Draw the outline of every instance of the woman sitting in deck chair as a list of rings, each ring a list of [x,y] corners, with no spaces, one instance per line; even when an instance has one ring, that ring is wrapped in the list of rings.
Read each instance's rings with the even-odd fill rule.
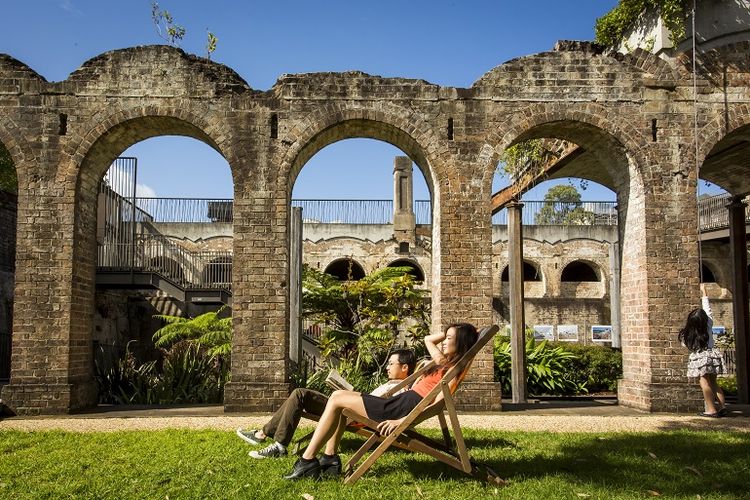
[[[418,380],[410,390],[393,397],[385,399],[351,391],[336,391],[331,395],[309,444],[302,456],[294,465],[293,470],[283,478],[293,480],[308,477],[317,477],[321,475],[335,477],[341,474],[341,460],[336,453],[341,437],[346,426],[346,418],[341,414],[346,408],[379,422],[378,430],[381,435],[388,435],[402,423],[405,416],[439,383],[445,372],[463,356],[477,342],[478,330],[468,322],[449,325],[444,332],[426,336],[424,340],[427,349],[435,365]],[[325,451],[321,458],[317,459],[317,453],[325,445]],[[443,399],[441,394],[435,401]]]

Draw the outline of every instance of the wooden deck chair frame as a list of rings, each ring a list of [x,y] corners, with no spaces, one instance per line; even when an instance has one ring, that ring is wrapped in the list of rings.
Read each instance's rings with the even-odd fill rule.
[[[405,418],[403,422],[389,436],[380,436],[377,432],[377,422],[347,409],[343,413],[350,421],[364,424],[371,435],[345,465],[345,484],[353,484],[364,474],[387,449],[393,445],[403,449],[427,454],[452,467],[478,478],[500,486],[505,482],[490,468],[477,463],[470,458],[463,435],[456,411],[454,395],[477,353],[492,339],[499,329],[496,324],[482,330],[476,343],[459,361],[446,372],[440,381]],[[443,435],[444,443],[438,442],[422,435],[412,428],[419,423],[434,416],[438,417]],[[396,390],[411,383],[434,364],[431,363],[416,372],[394,388]],[[359,467],[355,469],[356,465],[378,441],[379,444],[370,454]],[[455,442],[453,446],[445,413],[449,419]],[[439,394],[443,394],[443,399],[435,402]]]
[[[420,361],[415,372],[395,386],[385,392],[382,396],[384,399],[390,397],[400,390],[410,386],[427,368],[431,367],[433,363],[427,358]],[[299,438],[292,441],[289,447],[289,452],[293,454],[301,455],[305,447],[310,440],[315,431],[313,430]],[[367,429],[365,425],[360,423],[351,423],[351,425],[347,425],[346,431],[357,434],[365,438],[369,438],[373,433],[371,430]],[[311,413],[303,412],[302,417],[311,421],[318,422],[321,416]],[[400,446],[397,442],[395,446]]]

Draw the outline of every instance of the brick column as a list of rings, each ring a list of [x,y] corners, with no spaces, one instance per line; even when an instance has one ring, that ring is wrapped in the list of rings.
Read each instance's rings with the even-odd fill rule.
[[[235,171],[248,174],[235,177],[233,285],[233,339],[230,382],[225,385],[224,404],[225,411],[273,411],[282,404],[290,392],[289,375],[289,317],[289,234],[288,225],[290,208],[285,198],[274,199],[275,193],[268,188],[267,171],[256,167],[265,163],[264,158],[256,158],[249,150],[243,158],[247,165],[232,165]]]
[[[452,322],[467,321],[480,328],[493,323],[494,317],[492,306],[492,263],[490,193],[486,193],[477,187],[467,188],[464,180],[471,175],[471,164],[469,160],[455,162],[462,168],[451,174],[450,184],[434,200],[436,214],[432,223],[437,225],[438,244],[433,246],[433,260],[440,260],[433,268],[433,328],[443,328]],[[477,355],[469,374],[469,378],[463,383],[458,398],[459,409],[475,411],[499,410],[501,405],[500,385],[494,382],[492,344]]]
[[[703,407],[702,398],[698,384],[687,381],[686,374],[688,351],[677,340],[678,331],[683,326],[688,312],[699,305],[697,206],[694,180],[676,176],[667,183],[659,179],[649,179],[654,192],[647,192],[632,182],[628,196],[619,194],[618,205],[620,212],[620,240],[622,248],[621,287],[621,344],[623,356],[623,377],[618,383],[619,404],[654,412],[697,411]]]

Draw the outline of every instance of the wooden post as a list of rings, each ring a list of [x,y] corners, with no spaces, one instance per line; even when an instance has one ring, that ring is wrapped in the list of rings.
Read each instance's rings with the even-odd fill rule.
[[[290,235],[290,272],[289,287],[290,299],[289,303],[290,311],[290,318],[289,333],[290,337],[289,350],[289,358],[293,363],[298,364],[302,361],[302,344],[301,340],[302,328],[301,306],[302,294],[302,208],[298,207],[292,207],[291,212]]]
[[[610,304],[611,314],[610,321],[612,329],[612,348],[621,348],[620,333],[620,254],[618,241],[610,244]]]
[[[742,201],[742,196],[734,196],[728,206],[729,215],[730,251],[733,268],[732,276],[733,292],[733,313],[736,354],[736,372],[738,392],[738,401],[741,405],[750,403],[750,380],[748,380],[748,364],[750,364],[749,333],[748,283],[747,276],[746,218],[745,213],[746,204]]]
[[[523,251],[522,204],[517,201],[513,201],[507,205],[508,215],[508,234],[509,282],[511,341],[511,369],[512,403],[523,403],[527,401],[525,342],[524,301],[523,278]]]

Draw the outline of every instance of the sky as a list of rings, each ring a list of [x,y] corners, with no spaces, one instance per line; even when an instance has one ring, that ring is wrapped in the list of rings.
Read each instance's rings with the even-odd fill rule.
[[[488,71],[510,59],[550,50],[559,39],[592,40],[596,19],[616,5],[617,0],[537,0],[531,3],[514,0],[475,1],[419,0],[384,0],[373,2],[335,0],[299,1],[163,0],[159,2],[187,32],[181,47],[188,52],[204,56],[207,29],[218,37],[218,46],[211,59],[233,68],[253,89],[268,90],[283,73],[360,70],[375,75],[423,79],[443,86],[468,87]],[[50,81],[64,80],[87,60],[103,52],[132,46],[162,43],[152,22],[150,0],[2,0],[3,33],[0,50],[23,62]],[[140,196],[222,198],[232,198],[232,180],[228,164],[217,152],[197,140],[179,137],[158,137],[133,145],[121,155],[138,157],[138,191]],[[392,199],[392,174],[393,157],[405,154],[390,144],[368,139],[350,139],[327,146],[307,162],[295,184],[292,197],[314,199]],[[592,183],[582,192],[584,200],[614,200],[614,192]],[[415,199],[429,199],[429,193],[419,170],[415,168]],[[527,194],[524,199],[542,199],[549,182]],[[498,176],[495,188],[505,181]]]

